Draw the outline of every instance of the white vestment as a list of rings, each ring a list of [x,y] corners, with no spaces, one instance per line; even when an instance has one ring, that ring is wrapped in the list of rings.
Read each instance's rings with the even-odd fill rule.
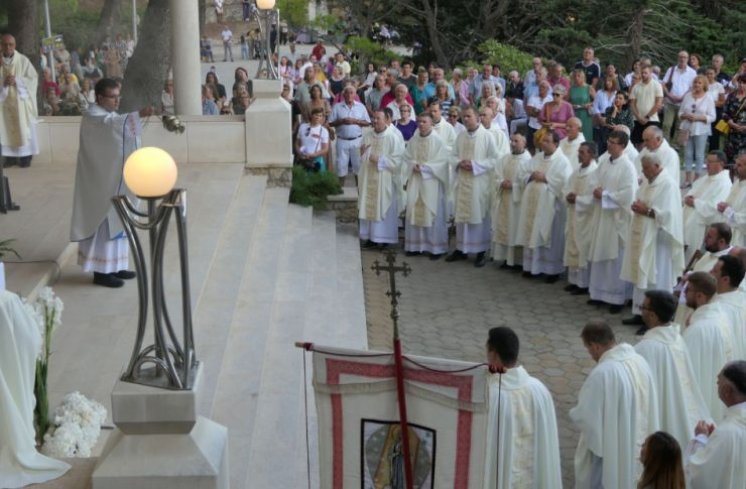
[[[684,261],[688,263],[694,252],[702,247],[707,225],[721,215],[717,210],[717,204],[725,200],[730,192],[732,185],[728,170],[724,170],[713,176],[707,175],[703,176],[694,181],[690,190],[684,196],[694,196],[694,206],[683,205],[684,231],[684,241],[686,248]]]
[[[435,254],[441,254],[448,251],[448,240],[445,209],[445,190],[448,186],[449,172],[449,151],[442,139],[432,130],[428,136],[423,137],[417,130],[408,143],[403,159],[406,175],[406,190],[407,200],[405,228],[405,251],[428,252]],[[420,166],[420,172],[414,172],[416,164]]]
[[[685,446],[691,438],[698,420],[712,420],[699,388],[699,384],[693,370],[687,347],[680,333],[680,326],[669,322],[669,325],[655,327],[647,331],[640,342],[635,346],[635,350],[647,361],[656,383],[656,388],[659,411],[660,429],[669,433],[679,442],[680,446]]]
[[[401,199],[402,195],[400,174],[401,159],[404,152],[404,144],[396,129],[390,127],[379,133],[373,131],[367,132],[364,136],[362,145],[369,147],[361,157],[361,167],[358,179],[360,235],[361,239],[390,244],[398,242],[398,209],[402,207]],[[371,155],[377,155],[378,159],[375,164],[370,162]]]
[[[589,268],[590,250],[593,234],[594,199],[593,191],[597,184],[597,171],[598,165],[594,159],[587,167],[578,166],[572,174],[564,190],[565,197],[571,193],[575,194],[575,204],[567,204],[567,215],[565,231],[565,242],[563,262],[564,266],[568,267],[568,281],[582,288],[587,288],[589,284]]]
[[[489,217],[494,169],[498,154],[494,136],[480,124],[475,131],[461,133],[457,138],[451,158],[454,175],[452,180],[454,213],[457,235],[457,249],[465,253],[486,251],[489,247],[491,233]],[[472,172],[455,167],[462,160],[472,161]]]
[[[68,464],[42,455],[37,452],[35,444],[34,411],[36,400],[34,394],[35,377],[37,356],[42,348],[42,337],[34,318],[25,308],[20,298],[11,292],[0,290],[0,488],[17,488],[36,483],[43,483],[61,476],[70,468]]]
[[[676,278],[684,269],[683,250],[683,227],[679,187],[667,174],[664,168],[651,183],[646,179],[638,190],[636,198],[645,204],[656,213],[654,218],[635,213],[630,224],[629,236],[625,250],[621,274],[621,278],[633,284],[635,288],[634,306],[633,310],[636,314],[642,299],[641,292],[648,289],[672,290],[676,282]]]
[[[734,342],[733,346],[734,350],[734,359],[746,359],[746,293],[737,289],[731,292],[721,293],[716,294],[713,300],[720,304],[723,313],[728,317],[729,323],[733,329],[733,334]]]
[[[8,157],[17,157],[33,155],[39,153],[36,134],[37,112],[37,105],[36,101],[38,81],[38,75],[33,65],[26,56],[16,51],[11,59],[0,56],[0,102],[0,140],[2,155]],[[15,75],[16,86],[6,86],[2,83],[8,75]]]
[[[552,275],[561,273],[564,269],[562,262],[564,251],[564,233],[566,210],[563,191],[572,172],[571,165],[561,151],[556,150],[550,157],[539,151],[524,168],[521,179],[526,187],[522,196],[517,243],[524,247],[524,270],[537,274],[545,273]],[[543,172],[547,182],[529,181],[531,174],[536,171]]]
[[[719,398],[716,377],[726,363],[734,360],[733,342],[733,331],[727,316],[723,314],[720,305],[716,302],[711,302],[696,308],[689,319],[689,323],[682,335],[688,350],[694,374],[705,402],[714,421],[718,424],[723,416],[725,407]]]
[[[433,122],[433,129],[436,133],[441,139],[444,143],[447,148],[448,153],[450,154],[455,143],[457,135],[456,131],[453,125],[452,125],[443,118],[437,123]]]
[[[71,231],[70,240],[79,242],[78,261],[85,271],[109,273],[127,269],[128,263],[128,246],[122,223],[111,201],[112,197],[123,194],[135,201],[123,181],[123,166],[128,156],[140,146],[141,123],[138,113],[120,114],[110,112],[93,103],[81,120],[79,150],[77,162]]]
[[[495,260],[505,260],[509,266],[521,265],[521,257],[515,254],[518,250],[517,239],[520,215],[520,206],[524,183],[521,178],[525,167],[531,159],[530,153],[524,149],[523,153],[506,155],[500,158],[495,168],[495,190],[491,214],[492,218],[492,255]],[[502,183],[509,180],[513,186],[508,189],[502,188]]]
[[[710,272],[717,262],[719,257],[728,254],[733,247],[729,247],[721,251],[713,253],[705,251],[703,255],[693,264],[691,273],[699,271]],[[686,293],[687,283],[685,282],[681,288],[676,313],[673,322],[682,325],[686,328],[688,318],[692,311],[693,310],[686,305]]]
[[[496,374],[489,377],[490,408],[487,429],[487,438],[484,489],[539,488],[562,488],[562,479],[560,463],[558,434],[554,406],[550,392],[540,381],[530,376],[524,368],[520,366],[508,370],[501,378]],[[498,436],[498,405],[500,431]]]
[[[510,153],[510,143],[505,131],[493,123],[487,130],[492,134],[495,139],[497,156],[496,158],[498,161],[501,157]]]
[[[666,171],[667,177],[672,178],[678,188],[680,181],[680,161],[678,153],[670,146],[668,142],[664,139],[661,144],[656,150],[652,151],[645,147],[640,150],[638,156],[635,161],[635,165],[639,179],[644,179],[642,172],[642,158],[646,156],[656,156],[660,161],[661,165]]]
[[[727,408],[725,417],[709,437],[705,446],[699,446],[695,441],[695,447],[687,463],[686,470],[689,481],[688,488],[693,489],[743,489],[746,483],[746,417],[746,403],[741,403]]]
[[[730,206],[722,213],[718,212],[716,216],[712,218],[712,222],[726,222],[731,226],[732,232],[732,236],[731,245],[735,246],[746,247],[746,179],[734,181],[725,202]]]
[[[629,287],[620,277],[621,266],[632,216],[631,206],[638,188],[637,179],[632,161],[624,154],[613,160],[607,152],[599,160],[599,166],[596,172],[597,185],[603,189],[601,199],[594,199],[594,212],[591,226],[592,234],[590,253],[591,268],[589,290],[592,299],[606,302],[610,304],[622,305],[629,296]]]
[[[570,141],[568,136],[560,141],[559,148],[570,163],[574,172],[580,165],[578,157],[578,150],[581,144],[585,141],[585,137],[581,131],[574,140]]]
[[[575,456],[575,477],[577,489],[590,489],[594,457],[601,458],[602,470],[601,478],[604,488],[633,488],[642,471],[639,455],[640,448],[646,437],[659,429],[657,398],[655,382],[647,362],[627,343],[616,345],[604,353],[585,381],[578,395],[578,403],[570,412],[570,417],[581,431]]]

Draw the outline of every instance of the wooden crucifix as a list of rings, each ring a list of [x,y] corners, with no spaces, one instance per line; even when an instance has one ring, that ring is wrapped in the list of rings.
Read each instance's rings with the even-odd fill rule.
[[[400,271],[405,277],[411,273],[411,269],[404,261],[401,266],[396,266],[396,254],[395,250],[389,250],[386,254],[387,265],[381,265],[377,259],[371,267],[378,277],[383,272],[389,272],[389,291],[385,294],[390,297],[392,310],[390,316],[393,323],[393,338],[396,382],[400,422],[400,430],[405,473],[406,489],[413,489],[414,485],[412,461],[410,457],[409,432],[408,426],[406,400],[404,385],[404,369],[398,325],[398,299],[402,293],[396,289],[395,274]]]

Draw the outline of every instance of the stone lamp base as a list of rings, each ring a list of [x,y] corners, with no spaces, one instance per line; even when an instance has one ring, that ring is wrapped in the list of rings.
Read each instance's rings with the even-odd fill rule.
[[[117,429],[110,435],[92,475],[92,489],[229,489],[228,454],[228,433],[225,427],[204,417],[195,415],[201,375],[201,365],[191,391],[175,391],[118,381],[112,393],[112,416]]]

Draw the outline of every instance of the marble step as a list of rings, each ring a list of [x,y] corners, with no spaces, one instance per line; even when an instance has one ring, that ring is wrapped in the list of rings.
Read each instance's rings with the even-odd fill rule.
[[[288,216],[288,188],[269,188],[265,190],[259,218],[255,226],[249,257],[242,271],[242,278],[238,291],[238,300],[233,311],[217,384],[212,400],[209,418],[229,428],[229,446],[231,478],[231,487],[243,487],[247,471],[247,460],[250,446],[260,382],[261,368],[265,353],[267,336],[270,325],[278,276],[277,271],[279,265]]]

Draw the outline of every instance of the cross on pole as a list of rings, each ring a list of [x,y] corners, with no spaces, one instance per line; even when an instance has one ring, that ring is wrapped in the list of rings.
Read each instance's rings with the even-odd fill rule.
[[[396,253],[393,249],[386,252],[386,261],[388,265],[381,265],[377,259],[371,267],[378,277],[383,272],[388,272],[389,276],[389,290],[385,294],[391,298],[391,306],[392,308],[390,316],[393,322],[394,336],[395,340],[399,338],[398,325],[398,320],[399,316],[398,309],[398,298],[402,293],[396,289],[395,273],[402,272],[403,276],[407,276],[411,273],[411,269],[406,262],[402,262],[401,266],[396,266]]]

